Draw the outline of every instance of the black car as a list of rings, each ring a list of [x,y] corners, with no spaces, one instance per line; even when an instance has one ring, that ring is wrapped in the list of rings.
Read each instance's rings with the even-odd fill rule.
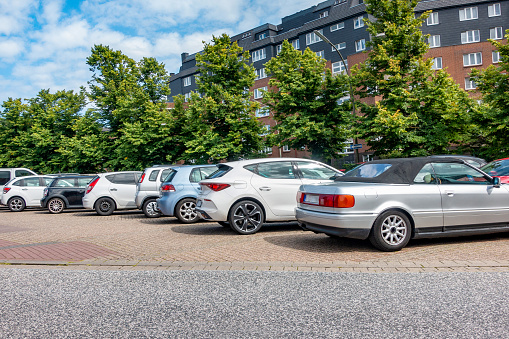
[[[44,209],[47,207],[50,213],[61,213],[66,208],[83,208],[82,197],[84,196],[87,185],[95,176],[77,175],[72,175],[70,176],[63,176],[55,178],[45,189],[41,201],[41,205]]]

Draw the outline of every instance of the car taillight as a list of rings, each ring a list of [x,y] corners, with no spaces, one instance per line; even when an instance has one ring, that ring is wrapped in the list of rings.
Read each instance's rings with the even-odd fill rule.
[[[175,187],[171,184],[163,184],[161,187],[161,192],[174,192],[176,191]]]
[[[46,197],[48,195],[48,191],[49,191],[47,187],[45,189],[44,187],[43,193],[43,197]]]
[[[3,190],[4,195],[5,194],[10,191],[11,188],[9,187],[4,187]]]
[[[86,194],[90,193],[95,186],[99,180],[101,178],[97,177],[96,179],[89,183],[87,187]]]
[[[310,194],[304,193],[299,191],[297,195],[298,202],[304,204],[321,206],[325,207],[344,208],[352,208],[355,204],[355,200],[354,196],[350,195],[345,195],[323,194]]]
[[[225,189],[231,186],[228,184],[209,183],[200,183],[200,185],[206,186],[212,190],[217,192]]]
[[[144,179],[145,175],[145,172],[143,172],[141,177],[139,181],[139,183],[142,183]]]

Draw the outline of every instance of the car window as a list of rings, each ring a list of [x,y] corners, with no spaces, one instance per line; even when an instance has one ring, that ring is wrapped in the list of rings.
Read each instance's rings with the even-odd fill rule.
[[[83,177],[85,178],[79,178],[77,179],[78,183],[78,187],[82,188],[87,187],[87,186],[90,182],[92,178],[88,177]]]
[[[250,165],[244,166],[245,169],[254,173],[256,173],[257,168],[257,164],[252,164],[254,165]]]
[[[149,180],[150,181],[156,181],[157,179],[158,173],[159,175],[159,170],[154,170],[150,173]]]
[[[383,173],[393,165],[389,164],[379,163],[373,164],[367,163],[353,169],[345,174],[346,177],[357,177],[370,178],[374,178],[378,176]]]
[[[509,160],[503,160],[499,161],[494,161],[482,167],[481,170],[493,176],[502,176],[509,175]]]
[[[216,170],[208,176],[207,175],[207,179],[211,179],[218,178],[223,176],[227,173],[233,168],[231,166],[219,164],[217,170]]]
[[[0,185],[5,185],[10,179],[10,171],[0,171]]]
[[[207,178],[207,177],[213,173],[217,170],[217,166],[212,166],[208,167],[204,167],[200,168],[201,178],[202,180]]]
[[[135,173],[118,173],[114,175],[114,183],[117,184],[135,185],[136,184],[136,180]]]
[[[19,179],[21,180],[17,180],[13,182],[12,182],[11,186],[22,186],[23,180],[24,179]],[[6,185],[8,184],[7,182]]]
[[[199,182],[201,179],[201,174],[199,168],[196,168],[192,169],[189,180],[193,183]]]
[[[55,178],[48,177],[44,177],[43,179],[44,181],[44,183],[47,187],[54,179]]]
[[[40,181],[38,177],[34,177],[36,178],[27,178],[23,179],[23,185],[21,186],[32,187],[39,187],[40,185]]]
[[[329,168],[322,165],[316,163],[299,161],[298,160],[297,165],[304,179],[310,179],[320,180],[324,179],[329,180],[334,180],[338,173]]]
[[[439,184],[481,184],[486,185],[492,183],[482,173],[469,166],[465,164],[459,163],[433,163],[433,168],[436,174],[437,178]]]
[[[74,187],[74,179],[58,179],[53,186],[54,187]]]
[[[170,180],[172,179],[168,180],[168,176],[173,172],[174,172],[174,170],[170,168],[171,169],[166,169],[162,171],[160,179],[161,179],[161,182],[170,181],[172,181]]]
[[[282,162],[275,162],[259,163],[257,169],[258,175],[266,178],[275,179],[294,179],[295,175],[292,162],[288,161],[284,161]]]
[[[424,165],[423,167],[415,177],[413,182],[416,184],[436,184],[439,182],[436,180],[436,176],[432,166],[429,162],[428,164]]]
[[[34,175],[35,174],[26,170],[16,170],[15,173],[15,177],[19,177],[28,176]]]

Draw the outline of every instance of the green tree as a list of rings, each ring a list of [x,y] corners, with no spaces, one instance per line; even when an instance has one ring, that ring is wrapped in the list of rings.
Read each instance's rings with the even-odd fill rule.
[[[259,156],[259,151],[263,148],[262,127],[255,115],[255,111],[259,107],[258,103],[250,100],[249,88],[254,84],[255,74],[253,66],[248,63],[249,55],[247,51],[243,52],[236,42],[232,43],[228,35],[224,34],[218,38],[214,36],[211,43],[204,43],[204,51],[196,56],[200,75],[197,79],[199,95],[195,92],[189,100],[187,111],[188,134],[193,136],[186,141],[186,150],[182,159],[201,162],[214,161],[225,159],[231,160],[240,157],[251,157],[255,155]]]
[[[331,71],[326,68],[326,61],[307,48],[303,53],[294,49],[288,41],[284,41],[279,55],[267,62],[265,66],[271,77],[269,84],[270,88],[264,95],[263,101],[271,110],[277,123],[271,136],[272,141],[280,147],[286,145],[298,149],[306,147],[311,151],[313,157],[322,160],[334,158],[344,149],[344,144],[347,138],[351,137],[352,109],[349,101],[338,105],[338,100],[348,94],[348,77],[342,74],[333,77]]]
[[[480,113],[478,116],[478,125],[482,127],[477,135],[478,135],[479,154],[491,159],[505,157],[509,156],[509,44],[494,40],[488,40],[497,48],[500,57],[500,61],[498,65],[490,65],[486,70],[473,70],[470,77],[475,78],[477,89],[481,92],[483,104],[479,107]],[[507,29],[505,39],[509,39],[509,31]]]
[[[432,70],[432,60],[423,58],[429,47],[420,29],[423,21],[430,13],[425,13],[419,17],[415,16],[414,10],[419,0],[365,0],[366,12],[374,17],[373,21],[365,20],[372,39],[367,45],[372,48],[365,63],[358,64],[352,68],[359,98],[376,97],[377,101],[373,104],[362,103],[360,107],[361,115],[358,133],[379,156],[420,156],[441,153],[449,153],[452,146],[465,146],[469,140],[469,132],[472,128],[471,113],[473,102],[463,90],[442,70],[436,71]]]

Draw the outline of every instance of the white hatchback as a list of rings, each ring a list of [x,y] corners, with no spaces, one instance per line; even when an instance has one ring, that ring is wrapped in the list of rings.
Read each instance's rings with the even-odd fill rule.
[[[240,161],[218,164],[218,170],[200,182],[201,190],[197,199],[197,210],[205,220],[217,221],[222,225],[231,228],[241,234],[252,234],[258,231],[265,222],[295,220],[296,197],[299,187],[303,184],[315,184],[332,182],[336,177],[344,175],[339,170],[319,162],[307,159],[291,158],[266,158]]]
[[[137,209],[135,199],[136,189],[136,185],[142,173],[138,171],[125,171],[123,172],[115,172],[98,174],[88,185],[84,196],[82,199],[84,208],[89,209],[95,209],[99,215],[111,215],[115,210],[124,209]]]
[[[10,210],[14,212],[18,212],[22,211],[27,207],[42,207],[40,202],[43,196],[43,191],[50,182],[56,178],[53,176],[33,175],[35,176],[26,176],[14,179],[6,183],[3,189],[3,193],[0,202],[3,205],[7,205]]]

